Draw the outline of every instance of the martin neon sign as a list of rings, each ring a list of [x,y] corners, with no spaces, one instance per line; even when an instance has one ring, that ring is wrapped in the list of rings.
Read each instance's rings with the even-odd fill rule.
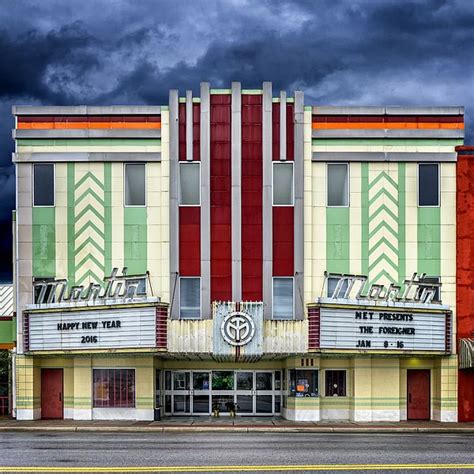
[[[88,286],[80,285],[69,286],[68,279],[46,280],[34,281],[35,297],[35,304],[46,304],[68,302],[81,302],[116,299],[129,299],[142,298],[147,296],[147,280],[149,277],[149,273],[134,275],[127,275],[127,266],[122,269],[122,275],[118,275],[118,268],[113,268],[111,275],[103,279],[104,284],[91,282]]]
[[[410,279],[405,279],[402,285],[397,285],[392,283],[387,287],[381,284],[371,284],[364,295],[364,291],[368,280],[367,276],[363,275],[341,274],[325,272],[325,284],[328,285],[330,279],[338,280],[334,290],[328,297],[335,300],[365,300],[406,303],[441,304],[441,300],[436,298],[439,294],[439,290],[441,287],[441,282],[425,281],[426,273],[420,274],[418,280],[416,271]]]

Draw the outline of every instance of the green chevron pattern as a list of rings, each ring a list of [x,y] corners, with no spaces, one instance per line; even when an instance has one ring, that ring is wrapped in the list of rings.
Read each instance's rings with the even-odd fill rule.
[[[368,275],[370,283],[377,283],[387,285],[391,283],[397,283],[399,278],[399,192],[398,183],[394,176],[397,172],[380,171],[376,173],[369,173],[368,198],[368,216],[369,220],[368,239]]]
[[[76,173],[74,185],[74,266],[75,281],[77,285],[87,285],[91,282],[101,283],[105,273],[105,200],[104,177],[104,166],[101,165],[81,173],[76,168]]]

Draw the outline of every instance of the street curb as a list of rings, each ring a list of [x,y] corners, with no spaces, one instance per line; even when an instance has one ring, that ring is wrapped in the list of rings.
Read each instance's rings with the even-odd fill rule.
[[[474,434],[474,428],[438,428],[416,427],[395,427],[391,428],[381,427],[281,427],[251,427],[242,426],[230,427],[224,426],[220,427],[198,426],[200,427],[178,426],[158,426],[154,427],[132,426],[125,427],[121,426],[75,426],[71,427],[65,426],[51,426],[47,427],[33,426],[26,427],[18,426],[10,426],[6,427],[0,427],[0,432],[87,432],[116,433],[210,433],[214,432],[225,433],[323,433],[352,434],[385,434],[406,433],[469,434]]]

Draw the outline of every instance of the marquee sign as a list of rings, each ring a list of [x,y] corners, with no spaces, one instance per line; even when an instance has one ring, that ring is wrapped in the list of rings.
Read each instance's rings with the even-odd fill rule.
[[[122,275],[118,275],[118,268],[113,268],[110,276],[104,278],[104,284],[91,282],[86,288],[82,285],[69,286],[68,279],[46,280],[34,281],[35,296],[35,304],[47,304],[67,302],[81,302],[116,299],[133,299],[147,296],[147,287],[148,273],[137,275],[127,275],[127,266],[122,269]]]
[[[449,346],[447,339],[447,328],[449,328],[449,313],[435,312],[417,312],[401,311],[395,307],[391,307],[372,309],[346,309],[326,307],[320,307],[319,311],[320,323],[320,341],[319,348],[325,349],[392,350],[415,351],[449,351]]]
[[[380,284],[371,284],[365,294],[368,277],[364,275],[340,274],[324,272],[326,288],[330,279],[337,280],[336,286],[330,298],[336,300],[348,300],[352,299],[361,300],[426,304],[441,304],[441,300],[437,300],[436,297],[441,287],[441,282],[430,282],[426,280],[426,273],[420,274],[417,280],[417,272],[413,273],[411,279],[404,280],[403,285],[396,285],[392,283],[387,287]]]
[[[70,311],[33,312],[25,315],[25,338],[27,342],[26,351],[86,350],[97,349],[141,348],[155,348],[157,339],[157,324],[159,308],[151,306],[120,308],[114,308],[110,306],[105,309]]]

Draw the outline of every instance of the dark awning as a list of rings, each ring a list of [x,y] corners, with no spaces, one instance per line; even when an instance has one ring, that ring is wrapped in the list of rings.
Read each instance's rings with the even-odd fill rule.
[[[474,339],[465,338],[460,340],[459,349],[459,369],[465,369],[474,368]]]

